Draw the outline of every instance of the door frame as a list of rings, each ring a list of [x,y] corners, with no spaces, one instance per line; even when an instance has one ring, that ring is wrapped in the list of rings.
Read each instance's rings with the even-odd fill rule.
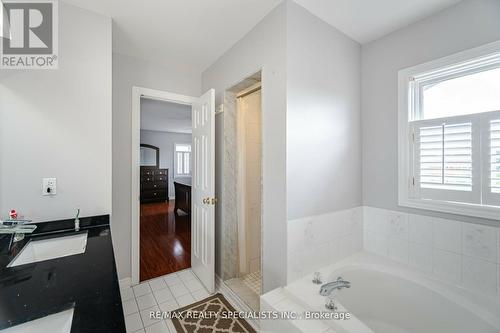
[[[260,190],[261,198],[261,205],[260,228],[261,235],[260,254],[261,260],[260,264],[261,276],[260,284],[261,290],[261,296],[264,295],[264,281],[269,273],[265,269],[264,261],[265,261],[264,251],[265,245],[265,220],[266,204],[264,191],[265,179],[266,178],[264,170],[266,160],[264,154],[265,146],[267,142],[264,138],[264,124],[267,124],[264,119],[264,110],[266,109],[264,104],[265,88],[264,82],[267,81],[264,67],[263,67],[251,72],[232,84],[223,89],[225,93],[232,90],[236,86],[260,72],[260,81],[243,89],[240,93],[256,88],[257,86],[261,93],[261,102],[260,106],[261,118],[261,167],[260,171],[261,181],[262,181]],[[238,112],[237,102],[238,94],[234,94],[234,107],[236,108],[235,112]],[[221,277],[216,277],[230,290],[232,290]],[[224,208],[222,210],[220,220],[225,221],[224,212]],[[234,293],[242,304],[246,304],[239,296],[237,293]],[[225,171],[223,170],[222,182],[224,180],[224,175]],[[237,184],[237,191],[241,191],[241,189]],[[286,280],[286,268],[284,274],[285,282]],[[223,99],[222,104],[225,105],[226,101]],[[286,245],[283,253],[286,253]],[[224,188],[224,183],[222,183],[222,188]]]
[[[131,129],[132,133],[131,148],[131,162],[132,166],[131,179],[131,285],[139,284],[140,274],[140,179],[139,177],[140,171],[140,101],[141,97],[187,105],[191,105],[199,98],[191,96],[136,86],[132,86],[132,110]]]

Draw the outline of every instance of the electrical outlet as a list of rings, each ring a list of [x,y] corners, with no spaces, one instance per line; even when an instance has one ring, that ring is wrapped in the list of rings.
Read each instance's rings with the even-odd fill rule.
[[[42,195],[46,196],[50,195],[50,196],[58,194],[57,193],[57,183],[56,178],[43,178],[42,181]]]

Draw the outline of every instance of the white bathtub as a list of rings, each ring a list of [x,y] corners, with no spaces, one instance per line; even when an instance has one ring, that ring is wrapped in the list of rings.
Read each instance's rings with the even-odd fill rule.
[[[500,302],[497,295],[490,297],[476,293],[432,279],[407,267],[377,256],[366,253],[361,253],[321,270],[325,281],[333,281],[339,276],[351,283],[351,288],[339,291],[335,297],[340,311],[344,310],[351,313],[352,318],[348,320],[328,320],[323,322],[339,333],[461,333],[479,333],[500,332]],[[319,295],[319,286],[311,282],[312,276],[308,276],[285,287],[288,296],[308,311],[329,311],[324,308],[325,298]]]

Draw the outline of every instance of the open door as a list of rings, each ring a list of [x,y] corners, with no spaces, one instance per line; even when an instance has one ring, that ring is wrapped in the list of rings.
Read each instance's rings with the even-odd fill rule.
[[[193,151],[192,208],[191,263],[192,269],[209,292],[213,293],[215,289],[215,207],[216,200],[215,195],[215,89],[211,89],[192,104],[192,127]]]

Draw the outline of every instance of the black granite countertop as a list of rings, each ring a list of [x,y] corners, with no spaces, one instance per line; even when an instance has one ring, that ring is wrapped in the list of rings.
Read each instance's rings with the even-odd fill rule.
[[[34,233],[26,236],[24,240],[12,244],[11,235],[0,235],[0,330],[72,308],[74,308],[71,333],[125,332],[124,318],[109,225],[109,215],[80,218],[80,231],[75,232],[73,220],[38,223]],[[29,240],[73,235],[79,232],[88,233],[85,253],[8,268],[8,264],[21,250]]]

